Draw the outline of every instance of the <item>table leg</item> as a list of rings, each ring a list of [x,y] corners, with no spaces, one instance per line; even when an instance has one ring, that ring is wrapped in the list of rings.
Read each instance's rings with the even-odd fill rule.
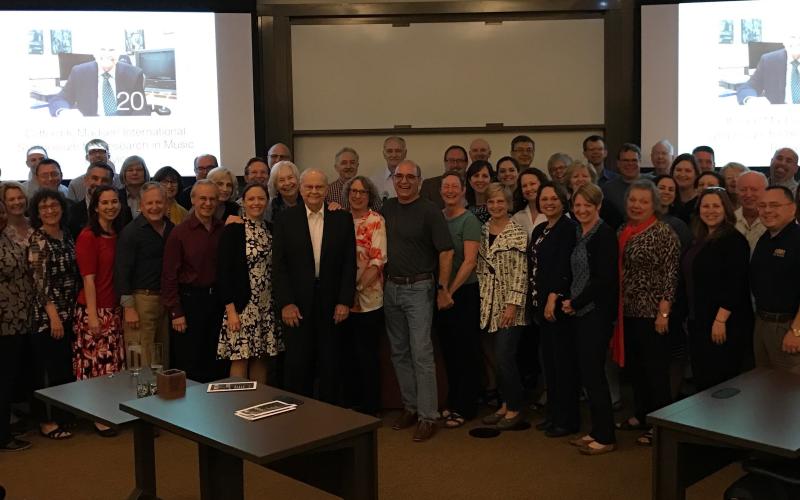
[[[209,446],[199,443],[198,444],[200,487],[202,500],[244,500],[243,485],[243,464],[241,459],[228,454]]]
[[[747,456],[747,450],[732,447],[726,443],[654,425],[654,432],[652,470],[652,499],[657,500],[685,500],[687,488],[730,464]]]
[[[347,500],[373,500],[378,498],[377,453],[377,438],[375,430],[299,455],[288,457],[265,465],[269,469]]]
[[[654,425],[653,430],[654,437],[653,442],[652,469],[652,500],[685,500],[685,487],[680,484],[678,461],[679,456],[677,436],[675,432]]]
[[[377,439],[376,430],[353,437],[352,454],[348,454],[349,460],[345,461],[342,473],[343,487],[343,498],[347,500],[373,500],[378,498]]]
[[[138,419],[133,423],[134,433],[134,450],[135,476],[136,486],[129,496],[129,500],[150,500],[157,499],[156,492],[156,476],[154,446],[154,435],[152,425],[142,420]]]

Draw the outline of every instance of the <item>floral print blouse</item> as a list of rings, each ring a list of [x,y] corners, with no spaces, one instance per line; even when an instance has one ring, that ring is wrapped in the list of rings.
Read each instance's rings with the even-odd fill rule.
[[[368,312],[378,309],[383,306],[383,288],[384,282],[383,267],[387,260],[387,244],[385,222],[383,217],[375,211],[369,210],[365,216],[360,218],[354,218],[355,232],[356,237],[357,283],[364,271],[371,266],[376,266],[379,270],[378,278],[369,286],[356,293],[356,297],[351,312]]]
[[[39,332],[49,331],[50,325],[49,318],[44,307],[50,302],[54,304],[61,321],[66,322],[72,318],[78,291],[81,281],[77,265],[74,242],[70,234],[65,231],[61,239],[53,238],[40,228],[31,235],[29,242],[28,259],[33,278],[35,290],[34,313],[34,331]]]
[[[32,282],[28,273],[25,257],[25,248],[13,241],[6,232],[1,232],[0,237],[0,285],[0,336],[28,334],[30,327],[31,306],[33,295],[33,289]]]

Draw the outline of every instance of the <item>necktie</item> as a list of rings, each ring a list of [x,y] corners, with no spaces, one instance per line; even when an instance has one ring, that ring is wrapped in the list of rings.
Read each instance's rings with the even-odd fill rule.
[[[791,87],[792,103],[796,104],[800,103],[800,72],[797,67],[800,65],[800,61],[794,59],[791,63],[792,67],[791,76],[791,82],[790,80]]]
[[[109,80],[111,76],[108,72],[104,72],[101,76],[105,79],[102,85],[102,97],[104,112],[106,116],[112,116],[116,114],[117,110],[117,101]]]

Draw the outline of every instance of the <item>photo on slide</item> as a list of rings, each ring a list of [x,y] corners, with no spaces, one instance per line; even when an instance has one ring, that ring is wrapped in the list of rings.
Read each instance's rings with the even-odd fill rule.
[[[96,30],[88,26],[84,29],[62,30],[49,30],[51,51],[55,56],[29,64],[29,94],[34,100],[30,111],[38,117],[48,115],[52,117],[79,116],[85,117],[168,116],[174,113],[177,102],[176,54],[173,32],[162,28],[106,29]],[[36,57],[35,44],[30,42],[27,57]],[[42,78],[43,72],[49,78]]]

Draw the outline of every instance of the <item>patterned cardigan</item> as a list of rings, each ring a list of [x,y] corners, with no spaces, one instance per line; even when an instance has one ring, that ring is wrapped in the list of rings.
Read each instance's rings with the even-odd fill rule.
[[[481,301],[480,310],[480,328],[488,328],[489,333],[497,332],[499,322],[507,304],[517,304],[516,317],[511,326],[525,325],[525,310],[527,278],[527,260],[526,255],[527,231],[512,219],[496,238],[493,245],[489,246],[489,222],[483,225],[476,272],[479,280]]]
[[[661,299],[674,302],[678,278],[680,251],[680,243],[674,232],[664,222],[656,222],[652,226],[628,241],[623,254],[623,300],[624,316],[638,318],[655,318],[658,313],[658,305]]]

